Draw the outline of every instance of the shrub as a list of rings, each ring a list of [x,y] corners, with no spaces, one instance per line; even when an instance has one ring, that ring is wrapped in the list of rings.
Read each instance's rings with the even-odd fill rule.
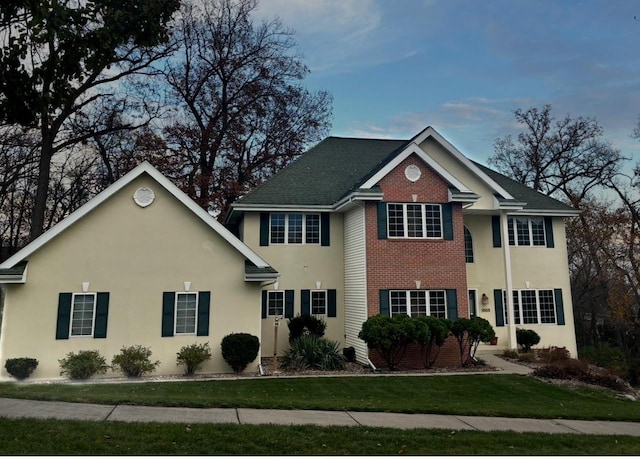
[[[76,353],[72,352],[68,353],[65,358],[59,360],[61,371],[61,376],[67,376],[73,379],[87,379],[96,374],[104,374],[109,368],[104,357],[96,350],[81,350]]]
[[[378,315],[370,317],[364,322],[360,331],[358,337],[367,343],[368,348],[376,350],[385,361],[390,370],[396,370],[404,355],[407,345],[415,341],[415,322],[409,317],[403,314],[391,317]]]
[[[116,354],[112,359],[112,366],[115,371],[119,371],[128,377],[139,377],[146,373],[150,373],[154,371],[160,362],[158,361],[151,363],[150,358],[152,352],[149,348],[138,345],[134,345],[129,347],[122,347],[119,354]]]
[[[468,331],[471,326],[470,319],[464,318],[459,318],[452,322],[451,330],[451,334],[455,337],[458,342],[460,355],[461,365],[464,366],[467,364],[469,353],[467,352],[465,338],[469,337],[468,336]]]
[[[588,346],[580,350],[579,353],[580,359],[582,359],[597,366],[610,369],[622,370],[626,367],[626,363],[624,354],[620,348],[605,344],[594,346]]]
[[[304,335],[297,338],[293,341],[283,357],[281,366],[284,368],[305,369],[316,369],[325,371],[338,370],[343,370],[345,366],[345,359],[340,350],[338,342],[329,340],[323,337],[319,337],[312,335]]]
[[[590,366],[586,363],[575,359],[568,359],[548,364],[534,370],[533,375],[541,378],[571,380],[577,380],[585,383],[609,388],[614,390],[623,391],[628,389],[627,384],[621,379],[611,374],[607,371]]]
[[[306,334],[313,335],[319,337],[325,336],[326,324],[323,320],[310,315],[304,315],[299,315],[291,319],[289,319],[287,324],[289,329],[289,341],[290,343],[297,338]]]
[[[207,343],[201,344],[194,344],[186,346],[183,346],[177,354],[177,365],[185,365],[185,375],[190,376],[195,374],[195,372],[201,368],[202,363],[210,359],[212,355],[208,341]]]
[[[535,331],[527,329],[521,329],[517,328],[516,331],[516,339],[518,344],[522,347],[524,352],[530,352],[532,346],[537,345],[540,341],[540,337]]]
[[[486,319],[476,316],[469,319],[469,326],[467,331],[469,346],[470,356],[474,358],[480,342],[488,342],[495,338],[495,332],[492,326]]]
[[[564,347],[561,348],[557,347],[551,347],[538,350],[537,353],[539,360],[545,363],[549,363],[560,362],[565,361],[570,359],[570,354],[568,350]]]
[[[258,337],[245,333],[233,333],[224,337],[221,343],[222,354],[224,359],[231,367],[235,373],[241,373],[247,366],[251,362],[257,357],[260,345]]]
[[[514,349],[507,349],[503,351],[502,355],[507,358],[516,359],[518,359],[519,353],[518,355],[518,351]]]
[[[531,363],[538,361],[537,360],[536,354],[533,352],[529,352],[525,353],[519,353],[517,358],[520,362],[524,362]]]
[[[442,346],[450,334],[451,320],[439,318],[432,316],[420,316],[415,319],[417,328],[416,341],[422,346],[425,353],[425,368],[431,368],[436,360]],[[425,326],[428,327],[429,332],[428,336],[420,329]]]
[[[21,358],[16,358],[8,359],[5,363],[5,368],[9,374],[19,380],[25,379],[30,376],[37,367],[39,363],[37,359],[31,358],[23,357]]]

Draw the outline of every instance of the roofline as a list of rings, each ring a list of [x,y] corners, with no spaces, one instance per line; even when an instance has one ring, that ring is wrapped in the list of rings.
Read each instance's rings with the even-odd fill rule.
[[[273,210],[294,212],[309,211],[329,211],[333,210],[334,205],[303,205],[281,204],[243,204],[232,204],[232,210],[229,214],[233,213],[233,211],[260,211]]]
[[[579,210],[556,210],[534,209],[523,209],[517,211],[511,212],[507,212],[508,215],[520,215],[543,216],[568,217],[575,217],[581,214],[583,212]]]
[[[144,173],[148,174],[184,205],[188,208],[206,224],[220,235],[246,258],[258,267],[269,267],[270,265],[236,237],[219,222],[150,164],[146,160],[108,187],[49,230],[38,237],[0,265],[0,269],[13,267],[19,262],[23,260],[57,236]]]
[[[278,273],[258,273],[254,274],[245,274],[245,282],[256,282],[275,281],[279,278],[280,274]]]

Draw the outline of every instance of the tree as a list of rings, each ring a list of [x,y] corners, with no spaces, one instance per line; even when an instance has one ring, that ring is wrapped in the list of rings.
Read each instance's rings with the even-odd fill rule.
[[[39,144],[37,184],[31,221],[31,239],[43,232],[52,160],[56,153],[87,139],[87,134],[76,136],[68,127],[68,122],[103,97],[114,98],[112,83],[145,70],[168,51],[158,52],[152,48],[167,39],[167,23],[179,5],[179,0],[140,0],[132,3],[126,0],[106,0],[98,2],[60,2],[56,0],[37,0],[33,2],[21,2],[11,0],[0,3],[0,28],[2,35],[0,58],[0,120],[9,124],[15,124],[39,130]]]
[[[328,131],[332,100],[327,92],[309,92],[300,84],[309,72],[294,49],[293,32],[284,28],[279,20],[255,24],[250,16],[257,6],[256,0],[212,0],[197,7],[194,3],[186,4],[176,25],[176,36],[180,49],[168,62],[163,72],[169,89],[169,99],[175,110],[170,121],[159,134],[181,164],[172,177],[181,188],[205,209],[222,217],[233,201],[296,158],[308,144],[321,139]]]

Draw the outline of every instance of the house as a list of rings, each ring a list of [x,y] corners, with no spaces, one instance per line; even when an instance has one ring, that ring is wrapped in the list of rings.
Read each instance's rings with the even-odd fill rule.
[[[540,346],[564,346],[575,356],[576,349],[563,218],[574,216],[577,211],[468,159],[430,126],[410,140],[327,138],[291,164],[235,203],[222,226],[151,166],[144,163],[0,265],[0,283],[6,287],[5,313],[0,336],[0,362],[13,357],[35,357],[41,362],[33,378],[51,378],[59,376],[58,360],[71,351],[96,348],[109,359],[124,346],[139,344],[152,348],[153,358],[161,361],[158,374],[180,374],[174,358],[180,347],[197,342],[210,342],[214,355],[203,372],[230,372],[218,348],[224,335],[244,331],[260,337],[262,357],[273,356],[276,332],[278,354],[288,347],[286,326],[277,327],[275,318],[307,313],[322,317],[327,324],[326,336],[346,347],[353,346],[359,362],[380,363],[357,336],[363,322],[373,314],[433,315],[452,319],[477,315],[490,321],[498,336],[498,348],[515,347],[516,327],[534,329],[542,338]],[[446,343],[437,362],[441,365],[455,364],[460,359],[453,342]],[[405,359],[408,366],[422,365],[416,349]]]

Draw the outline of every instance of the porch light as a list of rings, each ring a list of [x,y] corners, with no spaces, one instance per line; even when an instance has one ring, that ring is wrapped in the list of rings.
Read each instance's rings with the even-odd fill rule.
[[[484,294],[483,292],[481,299],[481,304],[484,306],[488,305],[489,301],[489,299],[485,292]]]

